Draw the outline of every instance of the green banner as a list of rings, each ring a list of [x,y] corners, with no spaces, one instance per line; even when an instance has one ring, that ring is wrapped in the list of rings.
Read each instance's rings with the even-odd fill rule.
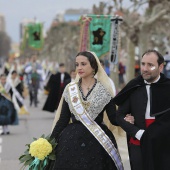
[[[29,24],[27,27],[28,39],[28,43],[29,47],[39,50],[42,49],[43,45],[43,27],[41,23],[35,23],[33,24]]]
[[[99,58],[106,55],[110,52],[110,48],[111,30],[111,16],[109,15],[89,15],[87,16],[93,19],[90,21],[89,32],[89,50],[95,52],[96,54]]]

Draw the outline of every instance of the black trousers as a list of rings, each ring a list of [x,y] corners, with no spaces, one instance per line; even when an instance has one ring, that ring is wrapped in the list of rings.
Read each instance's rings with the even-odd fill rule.
[[[38,88],[33,86],[29,89],[30,101],[30,106],[31,106],[33,102],[35,106],[37,106],[38,100],[37,95],[38,97]]]
[[[141,149],[139,145],[129,144],[129,154],[130,160],[131,170],[144,170],[143,167],[142,158]]]

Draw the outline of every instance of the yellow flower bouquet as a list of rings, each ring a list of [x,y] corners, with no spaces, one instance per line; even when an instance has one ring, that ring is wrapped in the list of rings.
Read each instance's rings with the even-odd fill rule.
[[[20,162],[23,163],[24,163],[23,167],[24,169],[27,165],[28,166],[28,170],[43,170],[49,163],[51,161],[55,160],[55,155],[54,150],[57,144],[55,141],[55,139],[50,138],[50,136],[45,137],[45,135],[42,135],[39,139],[35,138],[34,137],[34,141],[30,144],[25,145],[28,147],[24,153],[24,154],[19,157]]]

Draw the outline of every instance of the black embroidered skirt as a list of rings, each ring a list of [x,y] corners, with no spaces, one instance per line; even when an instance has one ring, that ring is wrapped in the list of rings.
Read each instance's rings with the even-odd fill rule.
[[[114,162],[108,154],[100,144],[84,125],[79,122],[80,123],[74,123],[70,124],[66,127],[62,133],[59,138],[58,144],[56,148],[56,160],[54,165],[53,170],[117,170],[116,166],[115,166]],[[104,125],[100,125],[101,127],[110,138],[116,147],[117,147],[117,145],[115,141],[115,139],[110,130]]]

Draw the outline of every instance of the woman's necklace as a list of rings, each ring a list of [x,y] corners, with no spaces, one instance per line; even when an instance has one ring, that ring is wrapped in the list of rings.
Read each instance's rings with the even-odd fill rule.
[[[92,80],[89,84],[89,85],[84,84],[86,83],[82,83],[83,87],[84,85],[87,90],[88,91],[90,91],[91,87],[93,84],[91,83],[93,80],[92,78]]]

